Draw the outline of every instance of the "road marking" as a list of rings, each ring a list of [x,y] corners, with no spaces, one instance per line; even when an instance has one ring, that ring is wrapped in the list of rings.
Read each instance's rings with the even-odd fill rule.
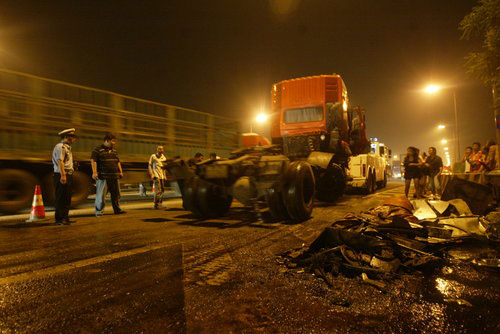
[[[40,279],[49,276],[88,266],[97,264],[133,255],[144,253],[155,250],[181,244],[179,243],[161,243],[120,252],[109,254],[87,259],[55,266],[22,273],[0,278],[0,285],[17,283],[30,280]]]

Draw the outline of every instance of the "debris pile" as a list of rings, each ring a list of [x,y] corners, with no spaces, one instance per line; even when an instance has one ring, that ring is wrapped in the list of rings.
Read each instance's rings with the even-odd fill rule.
[[[402,272],[425,271],[445,264],[449,258],[445,252],[448,247],[472,239],[488,242],[498,242],[500,238],[500,212],[494,212],[485,217],[473,215],[466,203],[460,199],[449,201],[418,200],[411,202],[404,196],[393,196],[377,207],[358,214],[349,214],[325,229],[309,247],[293,250],[282,255],[278,261],[290,268],[300,267],[322,278],[330,286],[334,285],[333,278],[341,273],[351,277],[361,276],[362,281],[383,290],[387,287],[383,279],[388,279]],[[474,259],[471,263],[493,266],[498,263],[497,257],[487,259]]]

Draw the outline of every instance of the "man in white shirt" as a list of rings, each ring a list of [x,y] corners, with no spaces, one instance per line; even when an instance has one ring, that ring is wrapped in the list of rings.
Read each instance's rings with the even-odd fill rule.
[[[157,148],[157,153],[151,155],[148,168],[151,178],[153,181],[155,190],[154,197],[154,209],[159,209],[159,207],[162,203],[162,196],[164,191],[166,179],[166,175],[164,167],[164,163],[167,159],[165,155],[163,154],[164,150],[163,146],[159,145]]]

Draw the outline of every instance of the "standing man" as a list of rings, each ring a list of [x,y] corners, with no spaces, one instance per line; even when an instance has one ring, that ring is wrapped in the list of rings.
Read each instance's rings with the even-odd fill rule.
[[[69,211],[71,203],[73,176],[74,169],[73,164],[73,158],[71,150],[71,146],[76,140],[76,129],[72,128],[61,131],[57,134],[61,137],[61,142],[55,145],[53,151],[52,158],[54,169],[55,204],[55,223],[58,225],[69,225]]]
[[[438,178],[441,172],[443,165],[441,157],[437,156],[437,152],[435,147],[429,147],[428,151],[429,155],[426,159],[425,164],[428,170],[429,182],[429,188],[435,198],[440,190],[440,183]]]
[[[120,207],[119,201],[120,197],[120,191],[118,179],[123,177],[123,173],[120,161],[117,152],[114,148],[117,142],[115,134],[108,133],[104,138],[104,143],[93,150],[91,157],[92,177],[96,182],[95,216],[98,217],[102,216],[105,205],[105,195],[106,197],[105,186],[106,186],[111,195],[112,206],[115,214],[121,214],[126,213]]]
[[[472,145],[472,152],[469,157],[468,161],[470,164],[470,172],[473,173],[477,173],[479,172],[481,167],[481,163],[483,160],[483,154],[481,150],[481,146],[479,142],[474,142]]]
[[[166,173],[164,167],[164,163],[166,160],[164,153],[164,147],[160,145],[157,148],[157,154],[152,154],[149,160],[149,165],[148,167],[151,178],[153,181],[155,190],[154,197],[154,209],[159,209],[159,207],[162,203],[162,196],[164,191],[166,179]]]

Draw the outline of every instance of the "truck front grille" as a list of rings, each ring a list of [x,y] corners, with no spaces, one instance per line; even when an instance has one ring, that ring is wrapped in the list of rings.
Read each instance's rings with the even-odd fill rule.
[[[320,150],[320,140],[319,135],[303,135],[301,136],[284,136],[283,141],[284,152],[286,156],[296,158],[308,157],[311,152]]]

